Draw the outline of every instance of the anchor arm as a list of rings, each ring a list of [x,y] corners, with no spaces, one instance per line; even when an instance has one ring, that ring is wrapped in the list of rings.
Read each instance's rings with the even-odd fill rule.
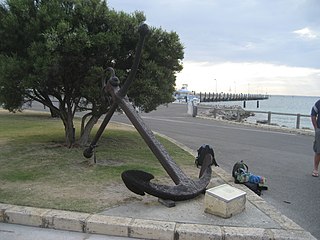
[[[89,147],[85,149],[83,153],[84,157],[89,158],[91,158],[93,154],[93,151],[96,146],[97,143],[105,129],[111,118],[118,106],[116,103],[113,103],[107,113],[96,134]]]
[[[143,23],[138,27],[139,36],[139,40],[136,49],[136,53],[132,67],[129,75],[123,86],[120,92],[118,87],[120,83],[119,79],[115,76],[115,72],[113,68],[109,67],[106,70],[111,72],[111,76],[107,83],[104,80],[102,83],[102,90],[107,93],[107,86],[110,85],[117,89],[119,91],[119,95],[123,97],[125,96],[137,72],[141,57],[145,38],[149,32],[149,28],[147,24]],[[83,153],[84,157],[88,158],[92,157],[94,148],[95,148],[97,143],[109,122],[112,116],[117,109],[118,105],[114,102],[111,106],[106,115],[96,134],[89,147],[85,149]]]

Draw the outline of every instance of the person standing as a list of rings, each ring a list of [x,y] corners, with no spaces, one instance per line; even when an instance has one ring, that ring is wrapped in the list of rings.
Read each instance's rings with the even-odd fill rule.
[[[319,171],[318,171],[320,159],[320,115],[320,100],[318,100],[314,105],[312,108],[311,113],[311,118],[312,124],[314,128],[315,132],[315,137],[314,142],[313,149],[315,153],[314,158],[314,165],[313,169],[312,176],[317,177],[319,177]]]

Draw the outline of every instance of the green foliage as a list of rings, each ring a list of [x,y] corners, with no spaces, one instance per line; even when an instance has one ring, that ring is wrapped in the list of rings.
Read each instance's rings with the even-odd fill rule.
[[[20,80],[24,72],[24,63],[16,56],[9,57],[2,55],[0,55],[0,83],[1,83],[0,88],[0,106],[2,102],[4,108],[8,109],[10,111],[14,111],[20,108],[21,104],[23,101],[23,93],[24,89],[21,87]],[[2,82],[1,79],[7,79]]]
[[[105,75],[105,69],[111,66],[115,68],[116,73],[123,84],[131,68],[138,39],[137,29],[139,24],[145,20],[144,14],[140,12],[129,14],[109,9],[104,0],[44,0],[40,1],[8,0],[0,6],[0,105],[11,111],[19,110],[24,102],[28,100],[35,100],[45,105],[62,119],[67,133],[73,130],[73,118],[76,110],[89,110],[98,117],[108,109],[108,103],[101,101],[101,82]],[[146,111],[154,110],[158,105],[172,101],[172,95],[175,85],[175,73],[182,69],[183,48],[176,33],[169,33],[161,29],[152,28],[147,40],[145,49],[136,81],[129,91],[128,96],[135,105]],[[59,108],[53,105],[52,96],[59,101]]]
[[[175,88],[176,73],[182,70],[181,60],[183,59],[183,47],[180,43],[178,35],[173,32],[168,33],[161,29],[152,28],[150,37],[147,39],[140,70],[137,76],[137,78],[128,94],[133,100],[135,104],[143,110],[147,112],[154,110],[158,105],[168,103],[173,100],[172,96]]]

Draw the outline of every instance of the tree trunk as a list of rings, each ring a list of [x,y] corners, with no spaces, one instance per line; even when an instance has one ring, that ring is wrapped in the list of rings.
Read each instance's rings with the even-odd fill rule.
[[[84,131],[85,125],[85,124],[87,117],[94,115],[92,114],[94,113],[90,112],[88,113],[87,113],[82,117],[81,122],[80,137],[82,136]]]
[[[74,145],[75,141],[75,130],[73,122],[73,116],[71,112],[70,111],[68,112],[60,108],[60,117],[63,122],[65,129],[65,134],[66,144],[68,148],[70,148]]]
[[[73,121],[68,119],[67,124],[65,127],[65,131],[66,143],[67,147],[70,148],[74,145],[75,141],[75,129],[73,123]]]
[[[74,145],[75,141],[75,128],[72,126],[67,126],[69,127],[65,128],[66,140],[66,144],[68,148],[70,148]]]
[[[101,115],[98,116],[92,115],[88,122],[86,123],[84,128],[82,129],[81,130],[81,135],[79,141],[78,139],[78,144],[81,146],[85,146],[89,141],[89,137],[92,130],[92,129],[97,122]],[[85,120],[88,115],[87,114],[83,117],[82,122],[82,126],[84,126],[84,124]]]

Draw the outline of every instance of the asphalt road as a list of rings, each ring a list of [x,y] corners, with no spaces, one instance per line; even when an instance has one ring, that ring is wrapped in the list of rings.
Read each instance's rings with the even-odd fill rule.
[[[268,202],[278,209],[282,213],[297,223],[320,240],[320,178],[316,178],[311,176],[313,164],[313,156],[312,147],[313,137],[304,135],[276,131],[266,130],[259,128],[191,117],[187,113],[186,105],[174,104],[170,104],[169,107],[161,106],[157,110],[147,114],[145,113],[141,114],[144,121],[152,130],[166,135],[184,144],[191,149],[196,150],[203,144],[209,144],[214,148],[217,161],[222,168],[231,174],[232,167],[236,161],[244,160],[248,165],[251,172],[257,175],[261,175],[266,177],[269,190],[264,192],[262,197]],[[125,115],[115,114],[111,120],[127,123],[131,123]]]

